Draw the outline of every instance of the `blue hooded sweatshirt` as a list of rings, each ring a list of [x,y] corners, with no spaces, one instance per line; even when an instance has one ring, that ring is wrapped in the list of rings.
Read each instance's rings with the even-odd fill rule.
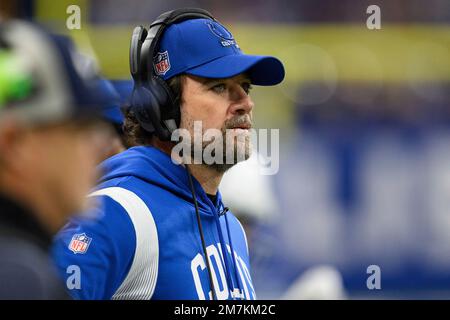
[[[169,155],[153,147],[141,146],[134,147],[103,162],[101,168],[104,175],[92,196],[97,199],[95,209],[73,218],[55,238],[53,250],[53,258],[72,296],[79,299],[213,299],[212,286],[218,299],[256,299],[250,273],[247,240],[242,226],[233,214],[224,207],[218,191],[214,204],[194,177],[193,180],[213,281],[211,286],[198,226],[194,203],[186,168],[173,163]]]

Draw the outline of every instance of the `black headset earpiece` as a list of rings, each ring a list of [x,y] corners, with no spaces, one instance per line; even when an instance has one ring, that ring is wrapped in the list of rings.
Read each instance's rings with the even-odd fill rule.
[[[179,108],[176,108],[170,89],[165,82],[161,79],[153,77],[149,82],[148,85],[135,86],[133,90],[132,99],[132,106],[134,114],[140,124],[147,132],[154,133],[163,141],[169,141],[171,137],[171,133],[178,127],[179,123],[177,123],[175,119],[179,119],[179,114],[176,114],[177,110],[179,113]],[[161,112],[165,112],[164,116]]]
[[[134,81],[134,87],[131,99],[131,107],[138,121],[145,130],[156,135],[160,139],[164,141],[170,140],[172,132],[179,127],[180,121],[180,110],[178,101],[176,101],[173,93],[167,84],[161,77],[157,76],[153,67],[153,59],[160,40],[166,28],[172,24],[186,20],[192,19],[203,18],[215,20],[213,16],[205,10],[196,8],[188,8],[184,9],[178,9],[161,14],[150,26],[148,30],[141,26],[136,27],[133,31],[130,48],[130,71]]]

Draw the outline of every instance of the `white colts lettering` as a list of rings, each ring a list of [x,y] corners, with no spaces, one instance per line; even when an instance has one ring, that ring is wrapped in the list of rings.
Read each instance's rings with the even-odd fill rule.
[[[207,247],[207,252],[210,263],[214,287],[217,295],[217,299],[221,300],[225,300],[229,298],[231,294],[234,296],[238,296],[237,292],[239,292],[238,288],[228,288],[225,271],[223,263],[222,251],[220,245],[217,246],[211,245]],[[205,260],[202,254],[199,252],[191,262],[191,269],[197,293],[200,300],[204,300],[206,299],[201,280],[200,274],[208,273]],[[249,286],[253,296],[255,296],[249,275],[246,266],[240,257],[234,252],[238,266],[238,273],[240,280],[244,287],[245,294],[245,298],[250,299]],[[211,289],[208,293],[209,300],[213,299]],[[231,253],[229,246],[226,246],[230,255]],[[241,269],[246,269],[243,273]],[[209,288],[209,281],[207,285]]]

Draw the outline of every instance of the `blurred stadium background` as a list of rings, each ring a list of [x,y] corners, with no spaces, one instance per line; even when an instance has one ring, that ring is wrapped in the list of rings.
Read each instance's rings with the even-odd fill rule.
[[[179,7],[196,6],[209,10],[231,30],[244,52],[275,55],[283,60],[287,71],[285,83],[273,88],[255,88],[252,93],[256,103],[255,120],[257,128],[280,128],[280,172],[270,178],[270,191],[277,203],[271,219],[251,218],[249,239],[252,256],[253,277],[259,298],[279,298],[305,270],[318,265],[334,266],[341,274],[348,298],[450,298],[450,0],[377,0],[363,1],[341,0],[265,0],[241,1],[116,0],[2,1],[1,7],[6,14],[29,17],[73,38],[83,51],[95,56],[104,75],[110,79],[129,79],[128,52],[131,31],[136,24],[148,25],[161,12]],[[72,4],[80,5],[83,25],[80,30],[69,30],[65,27],[67,7]],[[366,29],[366,8],[372,3],[381,7],[382,30]],[[373,264],[381,267],[381,290],[367,290],[367,267]]]

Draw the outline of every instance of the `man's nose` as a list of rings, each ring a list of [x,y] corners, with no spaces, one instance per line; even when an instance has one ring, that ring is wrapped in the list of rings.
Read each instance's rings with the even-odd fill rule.
[[[247,114],[251,112],[254,106],[254,104],[251,98],[248,94],[243,88],[239,86],[240,87],[235,90],[234,90],[231,96],[232,100],[231,110],[229,110],[233,113],[242,114]]]

